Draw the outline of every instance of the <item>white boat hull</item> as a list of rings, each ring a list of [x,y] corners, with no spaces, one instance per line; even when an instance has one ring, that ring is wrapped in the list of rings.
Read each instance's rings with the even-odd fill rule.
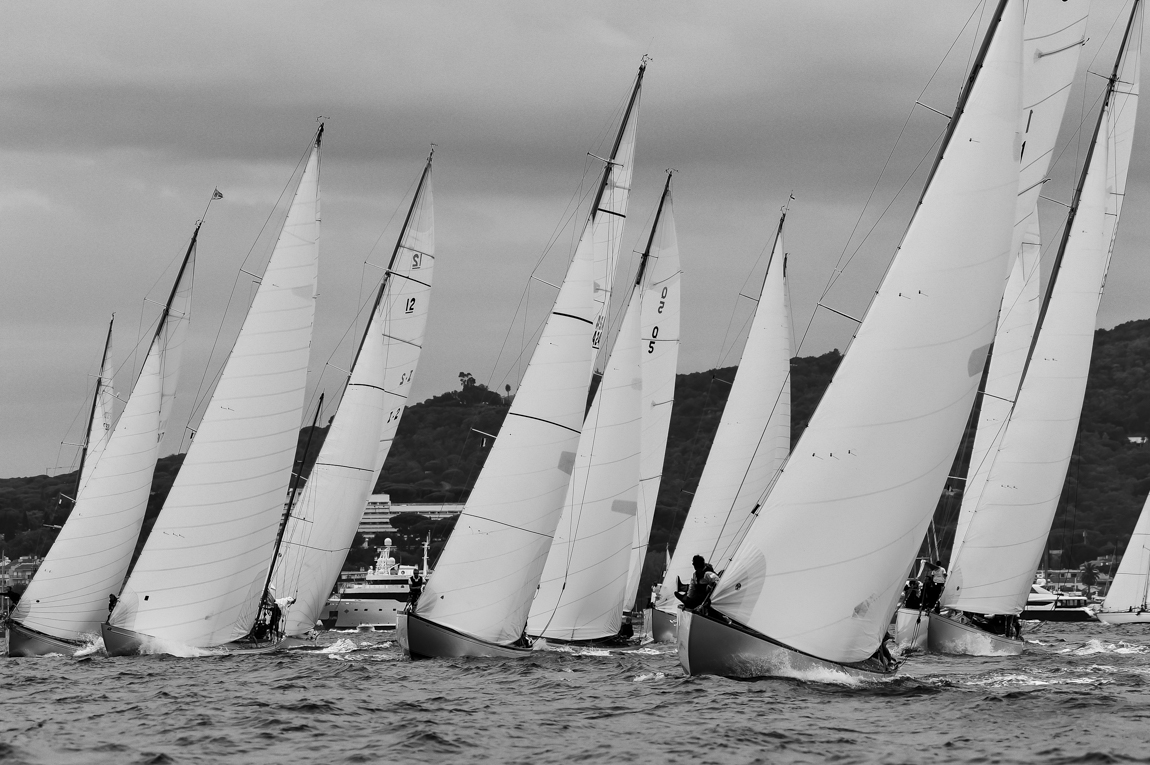
[[[1024,641],[990,633],[969,624],[965,624],[942,614],[932,613],[930,617],[928,645],[930,652],[972,656],[1005,656],[1020,655],[1024,649]]]
[[[872,681],[892,676],[895,671],[874,671],[856,666],[840,664],[809,655],[698,613],[682,610],[679,614],[677,637],[678,653],[681,666],[688,675],[708,674],[739,678],[778,677],[793,677],[806,680],[833,681],[845,678]]]
[[[9,624],[7,655],[11,657],[36,657],[50,655],[58,655],[71,656],[84,645],[79,642],[68,641],[29,629],[14,621]]]
[[[915,650],[924,651],[928,650],[929,614],[917,609],[899,608],[896,613],[895,624],[895,642],[902,651]]]
[[[341,597],[333,609],[337,612],[334,628],[338,630],[353,629],[372,629],[379,630],[396,628],[398,615],[406,605],[407,599],[363,599],[352,596]]]
[[[668,613],[657,609],[652,609],[652,637],[655,642],[664,643],[668,643],[675,642],[678,624],[678,618],[677,614]]]
[[[1150,610],[1140,610],[1138,611],[1120,611],[1114,612],[1100,611],[1096,613],[1097,618],[1104,623],[1112,625],[1131,624],[1150,624]]]
[[[406,655],[412,659],[473,657],[490,658],[525,658],[533,654],[531,649],[490,643],[464,634],[409,613],[401,613],[398,620],[396,638]]]

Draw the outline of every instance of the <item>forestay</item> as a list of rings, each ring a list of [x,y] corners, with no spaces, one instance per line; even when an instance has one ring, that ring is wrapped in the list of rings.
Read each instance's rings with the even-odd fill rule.
[[[98,634],[99,625],[108,615],[109,595],[119,595],[140,534],[166,422],[174,401],[182,351],[190,316],[197,226],[123,412],[102,450],[86,459],[88,476],[80,490],[73,509],[45,559],[15,609],[11,617],[27,627],[63,639],[79,639],[88,634]]]
[[[691,558],[701,554],[719,571],[724,570],[749,528],[760,500],[790,451],[790,362],[793,346],[786,274],[783,229],[785,214],[780,220],[749,332],[726,404],[687,517],[657,597],[656,607],[672,614],[679,604],[673,596],[678,578],[686,583],[693,574]]]
[[[837,663],[867,659],[878,648],[942,488],[965,425],[993,335],[1012,256],[1011,234],[1018,183],[1018,117],[1021,99],[1022,3],[1017,0],[1000,3],[915,215],[850,348],[795,449],[711,598],[715,610],[795,649]]]
[[[99,377],[97,379],[93,402],[77,486],[77,496],[89,477],[94,466],[98,461],[111,434],[114,417],[114,400],[113,379],[114,371],[111,359],[112,333],[114,322],[114,313],[109,323]]]
[[[1017,253],[1002,303],[982,401],[954,540],[961,540],[984,487],[990,465],[989,455],[995,452],[1020,383],[1037,320],[1040,303],[1040,241],[1037,203],[1050,163],[1084,41],[1090,0],[1068,0],[1056,3],[1028,3],[1024,23],[1023,64],[1023,107],[1020,119],[1021,146],[1020,190],[1017,198],[1013,247]],[[954,565],[958,544],[953,547],[950,568]]]
[[[1017,398],[990,468],[986,486],[960,544],[942,600],[943,606],[986,614],[1016,614],[1022,612],[1057,506],[1075,441],[1088,373],[1098,307],[1110,257],[1130,156],[1130,139],[1136,114],[1141,30],[1141,6],[1136,7],[1106,103],[1102,107],[1084,173],[1052,274],[1052,282]]]
[[[280,235],[241,330],[178,475],[109,622],[113,626],[200,648],[218,645],[243,637],[252,627],[263,593],[284,505],[302,417],[316,291],[319,227],[319,129]]]
[[[313,628],[337,579],[360,522],[369,495],[375,485],[399,425],[423,343],[434,268],[434,221],[429,158],[375,301],[338,410],[306,484],[287,521],[273,580],[278,598],[290,595],[297,599],[288,612],[285,635],[302,635]]]

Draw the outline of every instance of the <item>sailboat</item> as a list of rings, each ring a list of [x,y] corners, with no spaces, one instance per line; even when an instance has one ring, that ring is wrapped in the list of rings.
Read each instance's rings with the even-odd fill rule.
[[[1048,171],[1084,41],[1090,0],[1070,0],[1057,3],[1029,3],[1025,12],[1023,51],[1023,107],[1020,117],[1020,190],[1015,203],[1015,221],[1012,249],[1016,254],[1000,310],[994,342],[990,353],[955,538],[961,539],[985,486],[990,463],[989,455],[997,451],[1033,338],[1040,305],[1040,236],[1037,204]],[[923,603],[916,608],[899,608],[895,638],[900,647],[927,650],[929,617]]]
[[[399,425],[422,348],[434,270],[434,218],[429,155],[380,286],[350,372],[343,397],[306,484],[290,511],[275,562],[272,583],[276,595],[296,600],[288,612],[284,634],[299,639],[313,632],[351,546],[370,494],[377,481]]]
[[[1144,505],[1103,604],[1096,614],[1098,619],[1108,624],[1150,623],[1150,535],[1150,497]]]
[[[992,457],[985,486],[953,555],[953,565],[940,601],[943,611],[931,615],[930,650],[965,655],[1021,654],[1024,646],[1016,618],[1024,609],[1061,495],[1078,428],[1091,357],[1097,312],[1111,255],[1125,188],[1137,105],[1142,19],[1141,2],[1135,0],[1065,227],[1018,390],[1002,436]]]
[[[653,638],[660,643],[675,640],[679,602],[674,596],[677,580],[687,581],[692,574],[691,557],[701,553],[718,570],[724,569],[748,530],[761,498],[790,452],[790,360],[793,354],[783,231],[786,212],[781,215],[748,336],[726,404],[689,511],[669,565],[660,584],[651,616]]]
[[[1002,0],[995,11],[917,207],[900,246],[829,387],[713,593],[706,609],[681,612],[677,635],[680,664],[687,673],[746,677],[819,673],[874,679],[894,671],[881,645],[966,424],[981,375],[1010,267],[1014,201],[1018,188],[1017,124],[1021,101],[1023,2]]]
[[[666,445],[670,401],[656,401],[653,394],[667,395],[674,382],[677,342],[678,305],[670,299],[672,282],[677,287],[679,268],[670,204],[670,172],[606,370],[585,419],[567,496],[527,622],[527,635],[567,642],[590,642],[626,638],[623,621],[639,507],[644,434],[650,449]],[[648,527],[658,484],[645,487],[644,520]],[[663,430],[654,433],[644,418],[654,417]],[[663,324],[659,304],[672,325]],[[659,366],[655,369],[646,369],[647,358]],[[659,260],[664,252],[669,256],[660,269]],[[673,345],[660,345],[659,337]]]
[[[1126,181],[1137,102],[1141,32],[1141,3],[1135,3],[1095,130],[1084,171],[1077,188],[1040,321],[1041,328],[1030,350],[1029,363],[1004,435],[993,462],[984,495],[957,544],[951,576],[941,602],[951,611],[932,619],[932,648],[940,651],[978,655],[1022,652],[1023,641],[1002,636],[1001,621],[1021,612],[1049,532],[1074,443],[1092,347],[1094,322],[1113,246]]]
[[[12,614],[8,648],[10,656],[34,656],[52,653],[70,654],[99,634],[99,626],[123,586],[143,523],[160,448],[175,396],[183,345],[189,323],[195,252],[202,219],[196,226],[166,304],[158,320],[145,360],[119,419],[100,449],[86,453],[76,502],[47,555]],[[111,369],[105,353],[103,378],[96,393],[93,422],[111,414],[111,403],[101,400],[110,389]],[[90,438],[106,438],[93,427]]]
[[[564,279],[503,425],[452,533],[418,602],[398,617],[397,640],[410,658],[477,656],[513,658],[529,655],[530,648],[524,632],[529,610],[557,526],[576,459],[595,354],[606,328],[612,276],[617,262],[632,173],[638,99],[647,60],[643,60],[636,78],[611,155],[607,161],[587,220]]]
[[[241,329],[172,488],[108,621],[101,625],[106,651],[114,656],[195,648],[273,649],[278,642],[278,625],[265,624],[264,635],[253,634],[267,602],[265,585],[281,520],[302,418],[317,282],[319,222],[319,149],[323,131],[322,123],[311,142],[304,168],[279,237]]]

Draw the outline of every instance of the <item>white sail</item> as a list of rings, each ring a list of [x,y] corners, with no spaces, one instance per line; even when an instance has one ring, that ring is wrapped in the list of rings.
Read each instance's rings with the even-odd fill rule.
[[[630,186],[638,100],[646,63],[640,66],[613,150],[587,221],[555,302],[501,430],[414,612],[429,621],[490,643],[511,644],[521,638],[557,524],[575,463],[595,354],[607,325],[610,294]]]
[[[488,642],[510,644],[521,636],[564,501],[583,422],[593,353],[592,257],[589,225],[578,245],[554,305],[503,425],[454,529],[417,604],[415,614],[441,625]]]
[[[1148,605],[1147,600],[1150,593],[1150,498],[1148,498],[1142,510],[1118,567],[1102,607],[1103,612],[1119,612],[1131,610],[1147,610]]]
[[[589,640],[617,635],[621,626],[622,606],[637,508],[640,456],[642,383],[639,348],[642,287],[635,284],[603,376],[585,420],[566,497],[530,611],[526,629],[529,635],[568,640]]]
[[[114,371],[111,359],[111,345],[114,314],[107,333],[100,374],[97,380],[94,398],[77,487],[77,497],[80,489],[84,486],[94,466],[98,461],[112,433],[114,399],[113,380]]]
[[[724,570],[750,527],[759,502],[790,452],[790,361],[793,354],[791,324],[786,280],[783,223],[781,219],[752,322],[732,387],[687,517],[657,597],[656,607],[672,614],[680,603],[673,597],[677,579],[688,582],[693,572],[691,560],[694,555],[702,555],[719,571]]]
[[[277,243],[243,325],[176,480],[109,621],[115,627],[196,647],[218,646],[246,635],[254,622],[270,566],[301,424],[316,293],[319,226],[319,138],[321,128],[305,167]]]
[[[1028,3],[1024,23],[1023,62],[1023,107],[1020,120],[1021,146],[1020,191],[1017,198],[1013,247],[1017,255],[1003,299],[976,430],[955,538],[961,540],[984,487],[991,462],[987,457],[995,451],[1019,385],[1036,324],[1041,298],[1039,288],[1040,242],[1037,203],[1050,163],[1084,40],[1090,0],[1071,0],[1055,3]]]
[[[837,663],[868,659],[881,644],[911,561],[920,545],[963,432],[984,365],[1010,265],[1014,202],[1018,189],[1018,117],[1021,102],[1022,3],[1014,0],[999,6],[973,76],[952,119],[936,165],[900,247],[844,359],[751,528],[712,595],[712,605],[720,613],[794,649]]]
[[[643,393],[641,407],[642,422],[639,495],[623,608],[624,612],[633,610],[646,557],[662,475],[674,398],[680,338],[680,291],[681,269],[669,182],[664,194],[663,208],[658,218],[650,241],[646,285],[643,293],[640,348]]]
[[[293,596],[296,600],[288,612],[285,635],[302,635],[314,627],[334,586],[399,425],[424,338],[434,266],[434,223],[429,158],[379,293],[341,401],[314,466],[286,524],[273,579],[277,597]]]
[[[954,609],[989,614],[1017,614],[1022,611],[1052,523],[1076,437],[1089,368],[1098,309],[1125,186],[1115,187],[1116,178],[1124,182],[1137,103],[1141,18],[1140,4],[1135,10],[1125,48],[1116,69],[1115,97],[1103,106],[1085,170],[1052,277],[1053,282],[1021,386],[998,449],[993,456],[985,489],[953,557],[954,563],[941,602]],[[1126,137],[1119,148],[1118,135]]]
[[[29,628],[56,637],[74,640],[96,633],[108,613],[109,595],[120,595],[144,519],[167,416],[174,400],[182,348],[189,324],[196,239],[194,234],[139,374],[120,417],[99,456],[87,460],[91,467],[70,515],[12,615],[14,620]]]

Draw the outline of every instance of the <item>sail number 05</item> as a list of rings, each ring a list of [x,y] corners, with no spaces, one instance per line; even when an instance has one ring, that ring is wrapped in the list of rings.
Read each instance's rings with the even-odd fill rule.
[[[658,337],[659,332],[659,328],[657,325],[652,327],[651,336],[652,339],[648,341],[648,353],[650,354],[654,352],[655,346],[655,341]],[[668,287],[663,287],[661,291],[660,298],[661,298],[656,312],[662,315],[668,293]]]

